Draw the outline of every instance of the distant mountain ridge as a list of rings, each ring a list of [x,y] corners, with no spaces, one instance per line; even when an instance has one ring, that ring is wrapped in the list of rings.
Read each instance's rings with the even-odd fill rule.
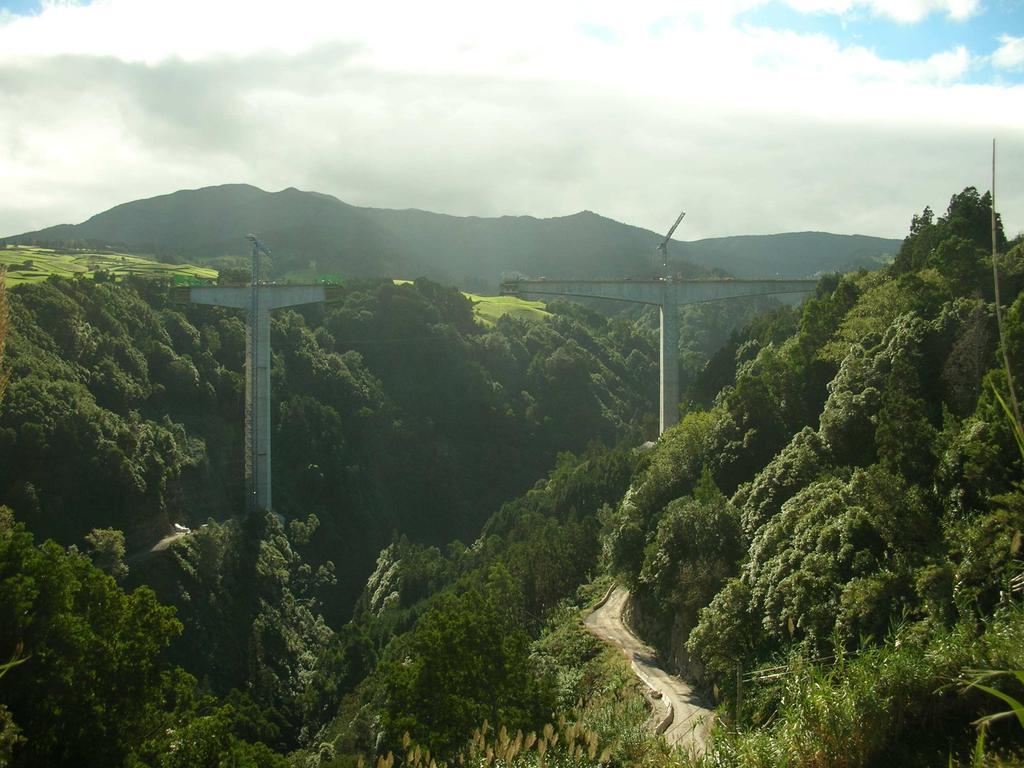
[[[902,240],[881,238],[862,235],[841,235],[812,231],[763,235],[751,235],[710,238],[683,244],[682,251],[688,259],[709,268],[718,268],[740,277],[749,278],[792,278],[815,275],[824,272],[843,272],[855,270],[862,267],[872,269],[887,263],[899,250]]]
[[[333,273],[349,276],[425,277],[470,288],[496,288],[501,272],[512,271],[555,278],[642,278],[655,274],[655,249],[663,236],[586,211],[563,217],[540,219],[528,216],[490,218],[449,216],[414,209],[400,210],[355,207],[329,195],[289,188],[273,193],[246,184],[230,184],[174,193],[121,204],[74,226],[66,224],[4,238],[10,243],[111,246],[172,259],[221,264],[226,256],[246,256],[249,247],[243,235],[256,231],[274,252],[271,274],[296,276]],[[819,272],[878,266],[898,250],[901,241],[867,236],[807,232],[775,235],[724,237],[688,242],[672,241],[673,271],[690,277],[719,272],[741,277],[805,277]]]

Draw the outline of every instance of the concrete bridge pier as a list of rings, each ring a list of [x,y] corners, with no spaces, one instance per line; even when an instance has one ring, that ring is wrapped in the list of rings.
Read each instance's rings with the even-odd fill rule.
[[[270,375],[272,359],[270,343],[270,311],[261,305],[256,308],[255,317],[250,317],[246,330],[246,359],[247,363],[246,388],[245,437],[246,450],[245,471],[246,486],[251,500],[259,511],[272,509],[272,488],[270,480],[272,476],[271,431]]]
[[[663,295],[660,307],[660,425],[659,434],[677,423],[679,419],[679,338],[678,307],[674,291],[666,283],[663,287]]]

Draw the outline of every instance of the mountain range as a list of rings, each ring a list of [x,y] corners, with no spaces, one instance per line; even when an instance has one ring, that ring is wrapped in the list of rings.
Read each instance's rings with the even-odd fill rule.
[[[586,211],[567,216],[543,219],[528,216],[458,217],[412,209],[398,210],[356,207],[325,194],[289,188],[272,193],[245,184],[228,184],[168,194],[121,204],[74,225],[64,224],[4,238],[4,242],[36,245],[105,247],[216,266],[241,264],[250,247],[244,236],[253,231],[272,249],[271,276],[308,279],[316,275],[425,277],[467,288],[493,289],[504,271],[555,278],[637,278],[653,276],[658,269],[655,250],[664,236]],[[901,240],[817,232],[784,233],[670,242],[671,271],[685,276],[720,274],[744,278],[770,277],[797,278],[824,272],[877,267],[898,251]]]

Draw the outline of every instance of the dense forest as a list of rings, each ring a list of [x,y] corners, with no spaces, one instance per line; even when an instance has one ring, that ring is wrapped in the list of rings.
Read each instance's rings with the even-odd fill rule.
[[[635,622],[683,672],[716,694],[736,728],[722,730],[706,763],[751,765],[935,765],[960,760],[1019,762],[1022,731],[1011,719],[992,723],[981,746],[971,724],[1003,703],[969,684],[970,671],[1024,669],[1021,538],[1024,530],[1020,424],[1002,404],[1012,400],[1007,375],[1024,361],[1024,244],[1007,242],[998,224],[999,272],[1004,310],[1004,350],[1013,368],[1005,369],[995,314],[990,245],[991,199],[971,188],[953,197],[944,215],[918,214],[894,264],[885,271],[852,273],[826,281],[798,312],[781,311],[752,325],[732,361],[731,379],[708,410],[692,411],[658,445],[614,513],[604,522],[606,562],[633,590]],[[995,675],[996,687],[1017,684],[1015,678]],[[737,703],[737,676],[749,684]]]
[[[682,316],[686,395],[681,422],[647,450],[656,393],[656,338],[649,317],[609,317],[572,304],[554,304],[551,319],[480,324],[462,293],[426,281],[353,283],[337,304],[274,317],[275,513],[240,518],[243,319],[226,310],[174,305],[161,283],[51,280],[7,292],[4,370],[10,374],[0,409],[0,660],[0,764],[161,766],[570,765],[822,766],[1020,764],[1024,758],[1024,721],[985,718],[1023,698],[1016,672],[1023,669],[1024,436],[1013,413],[1024,357],[1024,243],[997,235],[1003,330],[997,321],[990,255],[990,197],[968,187],[938,217],[925,208],[889,267],[828,277],[802,306],[688,309]],[[581,617],[614,578],[631,588],[633,626],[720,707],[714,741],[703,756],[673,754],[644,728],[646,706],[622,659],[583,631]],[[173,521],[193,529],[164,548],[152,547]]]

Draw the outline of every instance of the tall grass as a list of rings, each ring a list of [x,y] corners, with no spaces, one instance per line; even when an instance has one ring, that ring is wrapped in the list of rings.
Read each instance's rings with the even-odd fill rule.
[[[789,673],[777,683],[777,710],[771,720],[758,728],[736,732],[718,731],[706,756],[693,764],[702,768],[799,766],[805,768],[850,768],[887,765],[920,766],[945,764],[950,755],[969,755],[976,741],[970,723],[985,706],[985,696],[979,687],[965,692],[957,682],[961,670],[980,659],[998,659],[974,627],[965,625],[928,637],[917,624],[895,628],[883,645],[863,648],[855,658],[841,659],[828,666],[809,663],[794,654],[789,661]],[[1024,628],[1024,614],[1014,614],[1000,619],[996,634],[1015,634]]]
[[[503,726],[495,731],[486,720],[475,732],[464,750],[450,763],[439,763],[429,749],[413,743],[407,732],[403,739],[403,752],[397,755],[391,751],[377,759],[375,768],[445,768],[445,766],[511,768],[594,768],[611,763],[613,748],[602,744],[598,733],[586,727],[581,719],[569,719],[563,716],[554,724],[549,723],[538,731],[509,733]]]

